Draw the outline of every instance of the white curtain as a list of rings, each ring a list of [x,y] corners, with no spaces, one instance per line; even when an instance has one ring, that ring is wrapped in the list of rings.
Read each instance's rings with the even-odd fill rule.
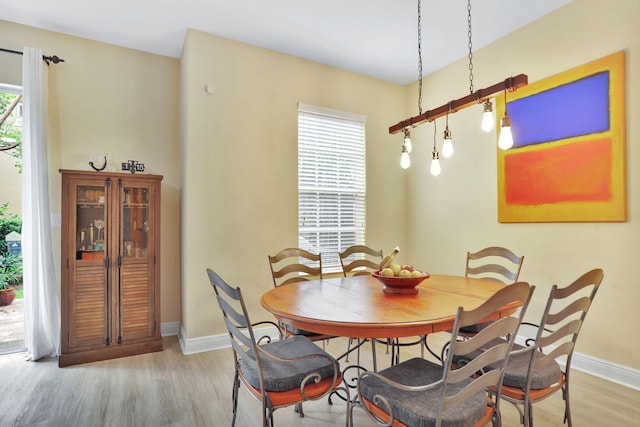
[[[23,182],[23,210],[22,240],[24,273],[25,341],[27,352],[27,359],[34,361],[46,356],[55,356],[59,355],[60,339],[60,318],[59,287],[54,265],[52,244],[49,199],[46,128],[47,120],[48,70],[43,60],[41,49],[25,48],[23,55],[23,164],[22,168]]]

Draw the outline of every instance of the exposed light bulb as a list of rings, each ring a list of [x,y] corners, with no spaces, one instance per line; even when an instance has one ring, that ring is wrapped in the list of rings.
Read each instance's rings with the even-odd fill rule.
[[[441,171],[441,169],[438,152],[434,150],[432,153],[432,161],[430,169],[430,173],[434,176],[436,176],[440,175]]]
[[[411,153],[412,151],[412,144],[411,140],[410,133],[409,129],[404,128],[404,146],[406,149],[407,153]]]
[[[495,125],[495,118],[491,101],[487,100],[484,104],[484,110],[483,114],[481,127],[483,131],[488,133],[494,129]]]
[[[512,134],[511,129],[510,116],[506,115],[501,118],[501,128],[498,143],[499,148],[506,150],[511,148],[514,143]]]
[[[405,145],[403,145],[402,148],[402,152],[401,157],[400,164],[403,169],[407,169],[410,167],[411,163],[410,157],[407,149]]]
[[[444,158],[449,158],[453,156],[454,152],[454,148],[452,142],[451,133],[448,127],[448,125],[444,132],[444,137],[442,149],[442,154]]]

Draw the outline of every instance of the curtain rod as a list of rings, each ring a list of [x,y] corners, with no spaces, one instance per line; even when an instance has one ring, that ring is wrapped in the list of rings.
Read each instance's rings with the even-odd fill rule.
[[[43,55],[42,57],[46,64],[49,65],[51,61],[52,63],[56,64],[60,62],[65,62],[65,60],[55,55],[49,56],[47,56]],[[21,55],[23,55],[23,52],[19,51],[2,48],[0,48],[0,51],[3,52]]]

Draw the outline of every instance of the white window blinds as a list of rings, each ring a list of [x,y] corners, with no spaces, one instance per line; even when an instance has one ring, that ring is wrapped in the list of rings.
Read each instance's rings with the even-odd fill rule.
[[[352,245],[365,243],[365,199],[366,181],[365,158],[365,116],[302,104],[298,105],[298,187],[299,247],[314,253],[322,253],[322,263],[324,272],[341,271],[338,253]]]

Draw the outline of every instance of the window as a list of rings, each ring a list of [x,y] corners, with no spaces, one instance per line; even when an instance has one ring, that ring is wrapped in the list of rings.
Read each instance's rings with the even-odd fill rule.
[[[298,105],[298,185],[299,247],[315,253],[322,253],[324,271],[328,272],[341,271],[338,253],[352,245],[365,243],[365,199],[366,181],[365,158],[365,116],[302,104]]]

